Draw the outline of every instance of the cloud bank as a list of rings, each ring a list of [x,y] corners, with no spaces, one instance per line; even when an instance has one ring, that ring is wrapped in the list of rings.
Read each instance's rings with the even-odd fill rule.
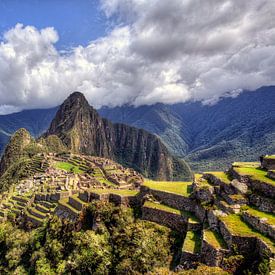
[[[87,47],[79,46],[66,52],[59,53],[54,45],[58,40],[58,34],[52,27],[39,30],[32,26],[25,26],[18,24],[4,34],[0,47],[0,114],[22,109],[48,107],[60,104],[69,93],[76,90],[83,92],[91,104],[97,108],[103,105],[118,106],[128,103],[133,105],[152,104],[159,102],[171,104],[191,100],[198,100],[208,103],[213,103],[226,94],[236,95],[243,89],[253,90],[265,85],[275,85],[275,0],[254,0],[246,1],[224,0],[175,0],[171,1],[161,0],[101,0],[102,9],[110,20],[116,20],[116,27],[106,36],[91,42]]]

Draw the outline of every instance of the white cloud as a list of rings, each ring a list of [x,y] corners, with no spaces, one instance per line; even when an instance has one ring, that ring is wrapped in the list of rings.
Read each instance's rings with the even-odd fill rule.
[[[275,77],[275,4],[273,0],[258,1],[212,0],[175,0],[171,1],[161,0],[102,0],[102,8],[111,19],[119,20],[116,28],[106,36],[92,42],[86,47],[79,46],[66,53],[59,53],[54,46],[59,36],[53,28],[38,30],[34,27],[17,25],[6,33],[0,45],[0,104],[3,111],[26,108],[47,107],[61,103],[68,94],[75,90],[82,91],[96,108],[105,105],[113,106],[128,103],[137,105],[161,102],[170,104],[190,100],[200,100],[208,103],[215,102],[222,96],[234,95],[243,89],[253,90],[265,85],[275,85]]]

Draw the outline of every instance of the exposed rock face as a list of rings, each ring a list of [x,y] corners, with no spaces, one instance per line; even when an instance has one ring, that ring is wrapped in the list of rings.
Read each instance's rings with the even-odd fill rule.
[[[2,175],[6,170],[9,166],[17,161],[23,156],[24,152],[24,148],[31,143],[32,139],[30,134],[26,129],[20,128],[22,129],[17,130],[13,136],[11,137],[10,141],[7,145],[0,163],[0,175]]]
[[[57,135],[73,152],[109,158],[131,167],[141,172],[146,176],[163,180],[187,177],[189,171],[187,165],[170,154],[165,146],[158,137],[143,130],[132,127],[122,124],[113,124],[109,121],[100,117],[95,109],[90,106],[83,94],[76,92],[69,96],[61,106],[45,135]]]

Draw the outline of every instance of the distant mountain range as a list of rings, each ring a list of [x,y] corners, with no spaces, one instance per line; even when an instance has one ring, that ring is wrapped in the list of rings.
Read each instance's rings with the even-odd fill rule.
[[[158,104],[151,106],[143,106],[135,108],[131,106],[127,106],[112,108],[103,108],[98,112],[103,116],[115,122],[121,122],[145,129],[160,136],[164,142],[176,155],[183,157],[188,161],[195,170],[224,169],[234,160],[247,161],[257,160],[259,155],[264,154],[270,154],[275,152],[275,86],[271,87],[264,87],[252,92],[245,91],[235,98],[228,97],[221,100],[216,104],[211,106],[207,105],[203,105],[199,102],[178,104],[170,105]]]
[[[211,106],[195,102],[183,103],[171,105],[157,104],[150,106],[142,106],[138,107],[126,106],[111,108],[106,107],[98,110],[99,114],[113,122],[124,123],[157,134],[174,154],[187,160],[195,170],[216,169],[223,169],[234,160],[245,161],[256,160],[260,154],[270,154],[275,152],[275,86],[270,87],[264,87],[252,92],[245,91],[235,98],[228,97]],[[0,116],[0,151],[7,142],[11,134],[17,129],[23,127],[30,131],[32,135],[36,137],[42,134],[49,126],[51,121],[55,115],[58,108],[35,110],[23,111],[15,114]]]

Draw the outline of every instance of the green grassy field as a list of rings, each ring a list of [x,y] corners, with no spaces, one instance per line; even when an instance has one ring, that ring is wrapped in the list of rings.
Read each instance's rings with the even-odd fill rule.
[[[90,192],[93,192],[99,194],[115,194],[123,196],[134,196],[138,194],[140,192],[136,190],[123,189],[119,190],[121,189],[89,189]]]
[[[227,247],[225,242],[221,235],[217,232],[212,230],[207,229],[209,230],[204,230],[204,237],[206,241],[214,247],[218,249],[226,249]]]
[[[161,210],[171,213],[179,215],[181,215],[181,214],[180,210],[167,206],[162,204],[149,201],[146,201],[144,205],[145,207]]]
[[[185,238],[182,250],[186,252],[195,253],[199,253],[201,245],[201,240],[200,235],[196,232],[192,231],[188,231]]]
[[[235,162],[231,165],[234,167],[238,167],[242,168],[240,167],[246,168],[244,167],[249,168],[256,168],[260,166],[260,163],[258,162]]]
[[[219,179],[223,182],[229,184],[231,182],[226,173],[222,172],[205,172],[213,175],[215,176],[215,177]]]
[[[259,232],[243,221],[240,215],[236,214],[229,214],[231,215],[223,216],[218,217],[225,223],[227,227],[233,235],[241,236],[258,237],[264,241],[268,244],[272,251],[275,252],[275,249],[274,242],[270,239]]]
[[[159,181],[145,180],[144,185],[145,186],[149,187],[149,188],[161,191],[165,191],[176,194],[181,195],[187,197],[190,195],[191,191],[191,182],[177,182]]]
[[[264,211],[259,211],[259,210],[253,207],[249,207],[247,205],[245,210],[252,215],[257,217],[260,218],[265,218],[267,219],[267,223],[273,225],[275,225],[275,214],[263,212]]]
[[[241,175],[245,176],[245,175],[249,176],[253,179],[261,181],[275,185],[275,180],[272,179],[267,177],[267,173],[266,171],[259,168],[251,168],[246,167],[242,168],[235,168],[236,172],[240,174]]]
[[[84,172],[85,171],[81,170],[78,166],[71,164],[73,163],[65,162],[56,162],[54,165],[55,168],[63,170],[70,172],[72,172],[76,174],[80,174]]]

